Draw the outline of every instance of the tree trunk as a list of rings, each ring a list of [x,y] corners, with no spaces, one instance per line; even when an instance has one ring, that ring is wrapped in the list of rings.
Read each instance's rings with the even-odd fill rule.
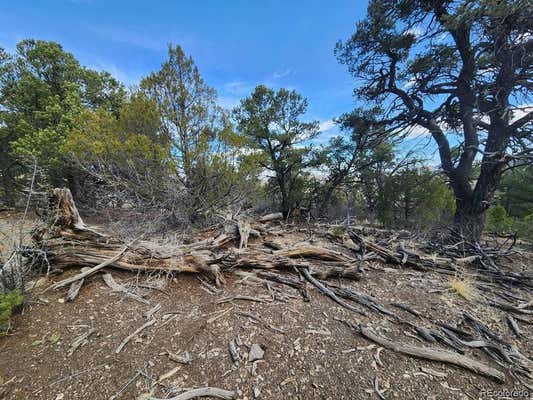
[[[320,216],[327,216],[335,188],[333,185],[328,185],[326,188],[322,197],[321,203],[319,208],[319,212]]]
[[[456,210],[454,218],[454,235],[461,239],[465,239],[472,243],[479,243],[485,224],[487,211],[493,201],[494,194],[499,184],[502,173],[502,163],[494,160],[489,161],[485,160],[481,168],[481,172],[474,189],[470,188],[469,178],[457,179],[454,184],[452,180],[452,186],[456,199]]]
[[[291,209],[291,205],[289,199],[289,195],[287,192],[287,181],[285,176],[277,171],[277,176],[278,186],[280,191],[281,197],[280,211],[282,212],[284,218],[287,218]]]
[[[486,218],[486,209],[481,209],[475,206],[473,199],[462,199],[456,198],[456,211],[454,217],[453,237],[468,240],[473,243],[477,243],[480,241]]]

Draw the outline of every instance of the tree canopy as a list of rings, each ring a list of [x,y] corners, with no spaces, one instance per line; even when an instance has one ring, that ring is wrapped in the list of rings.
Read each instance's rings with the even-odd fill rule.
[[[256,87],[252,94],[241,101],[240,105],[233,111],[238,130],[246,139],[246,147],[252,151],[258,151],[262,157],[258,158],[259,162],[264,168],[273,173],[281,199],[280,208],[284,215],[288,214],[297,201],[296,192],[301,176],[305,169],[313,164],[313,159],[310,155],[310,146],[305,143],[319,135],[319,125],[318,121],[304,122],[301,119],[307,108],[307,100],[295,91],[280,89],[275,91],[262,85]]]
[[[125,91],[122,85],[107,73],[101,73],[82,67],[71,53],[65,52],[59,44],[40,40],[23,40],[17,45],[15,54],[9,55],[1,48],[0,53],[0,118],[2,122],[0,126],[0,159],[4,189],[4,196],[9,197],[18,183],[16,177],[23,174],[27,166],[26,160],[35,161],[41,168],[45,168],[53,182],[59,184],[62,174],[59,170],[61,163],[61,147],[69,130],[74,126],[74,121],[84,107],[92,109],[101,108],[117,112],[125,96]]]
[[[457,201],[455,221],[457,229],[475,241],[479,239],[485,216],[504,169],[518,160],[531,160],[531,123],[533,111],[522,109],[523,103],[531,93],[531,76],[533,69],[532,5],[528,0],[506,1],[496,0],[464,1],[435,0],[429,1],[405,0],[371,0],[367,17],[358,23],[354,35],[346,41],[337,43],[336,53],[340,62],[345,64],[356,79],[355,95],[363,101],[380,105],[385,109],[382,118],[394,135],[406,135],[412,128],[422,128],[432,136],[438,146],[442,169],[449,179]],[[476,157],[481,158],[480,174],[473,186],[469,180]],[[459,145],[455,152],[449,135],[459,135]]]

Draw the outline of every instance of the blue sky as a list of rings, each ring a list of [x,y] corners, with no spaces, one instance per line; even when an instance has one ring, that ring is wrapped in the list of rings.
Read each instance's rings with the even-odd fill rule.
[[[157,69],[165,58],[167,43],[181,44],[187,54],[193,57],[206,81],[218,91],[220,103],[230,108],[260,83],[275,87],[294,88],[309,100],[308,118],[321,121],[324,131],[321,136],[321,142],[336,133],[336,128],[330,129],[332,118],[352,109],[354,105],[352,94],[354,84],[345,67],[339,64],[332,53],[338,39],[347,39],[354,30],[356,21],[365,16],[367,1],[339,0],[330,3],[320,0],[291,1],[287,0],[166,1],[110,0],[0,0],[0,45],[12,52],[19,39],[34,38],[57,41],[76,56],[82,64],[97,69],[107,70],[128,85],[137,83],[140,78]]]

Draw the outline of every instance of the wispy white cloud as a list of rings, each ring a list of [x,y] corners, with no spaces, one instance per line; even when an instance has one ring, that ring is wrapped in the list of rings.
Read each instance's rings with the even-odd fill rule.
[[[331,138],[338,136],[341,134],[339,127],[335,123],[333,119],[327,119],[319,122],[319,135],[315,138],[310,141],[313,145],[324,145],[328,143]]]
[[[230,110],[234,108],[239,105],[240,98],[235,96],[218,96],[218,105],[223,108],[227,110]]]
[[[142,73],[135,73],[131,71],[127,71],[119,67],[115,64],[102,60],[96,59],[91,63],[87,65],[88,68],[93,69],[99,71],[107,71],[114,77],[127,86],[137,85],[140,81],[143,75]]]
[[[422,28],[418,26],[415,26],[411,28],[404,31],[403,34],[411,34],[416,37],[419,37],[423,32]]]
[[[287,68],[287,69],[276,71],[272,74],[273,79],[281,79],[286,77],[292,74],[293,72],[291,69]]]
[[[258,81],[254,82],[240,79],[236,79],[225,83],[218,87],[219,97],[219,105],[224,108],[232,108],[238,105],[239,101],[250,94],[258,84],[262,84],[268,87],[276,88],[281,87],[280,83],[277,81],[292,74],[292,69],[283,70],[277,71],[263,79],[259,79]],[[282,86],[289,90],[295,89],[294,85],[285,85]]]
[[[277,88],[282,86],[278,81],[293,74],[293,70],[289,68],[285,69],[277,70],[270,75],[262,79],[259,79],[255,82],[239,79],[232,80],[221,85],[218,89],[220,95],[219,100],[219,104],[222,106],[233,106],[237,105],[240,99],[250,94],[257,85],[262,84],[268,87]],[[290,85],[284,84],[283,87],[289,90],[295,89],[295,85]]]
[[[226,83],[222,85],[221,92],[233,95],[237,95],[240,96],[249,94],[253,90],[254,86],[248,82],[240,80],[232,81]]]
[[[218,99],[218,105],[226,109],[231,109],[235,107],[239,104],[240,100],[245,97],[251,93],[255,86],[249,82],[242,80],[234,80],[223,84],[217,88],[219,94]]]
[[[325,132],[330,130],[336,126],[334,121],[332,120],[334,119],[330,119],[320,122],[319,126],[320,132]]]
[[[90,30],[97,35],[117,43],[121,43],[145,49],[159,52],[167,49],[168,39],[157,37],[157,38],[150,35],[146,32],[142,32],[131,29],[122,28],[117,26],[111,27],[90,27]]]

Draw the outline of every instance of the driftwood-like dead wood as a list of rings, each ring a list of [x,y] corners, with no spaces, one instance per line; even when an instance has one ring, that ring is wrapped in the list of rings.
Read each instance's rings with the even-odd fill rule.
[[[395,313],[388,309],[375,298],[371,296],[361,292],[357,291],[350,287],[342,287],[335,285],[330,285],[330,289],[339,297],[349,300],[353,301],[372,310],[379,312],[383,314],[395,318],[399,318]]]
[[[99,264],[94,267],[89,269],[85,268],[85,270],[78,274],[74,276],[61,281],[51,286],[51,289],[57,289],[69,285],[73,283],[84,279],[94,274],[100,270],[112,264],[120,259],[125,252],[129,246],[125,246],[120,252],[113,257]]]
[[[367,249],[374,252],[383,258],[387,262],[394,264],[401,265],[405,265],[412,268],[423,271],[427,269],[417,258],[415,261],[414,257],[409,258],[409,254],[404,252],[400,255],[396,253],[391,250],[379,245],[372,241],[364,238],[360,235],[353,231],[349,231],[349,236],[354,242]]]
[[[57,268],[86,267],[91,267],[91,271],[65,280],[53,286],[55,288],[63,287],[88,276],[103,268],[108,267],[118,268],[132,271],[201,272],[213,275],[217,280],[221,279],[216,257],[213,257],[212,251],[221,247],[234,240],[234,236],[221,234],[214,238],[192,245],[186,245],[173,249],[162,249],[149,242],[144,242],[136,240],[126,245],[120,240],[111,236],[101,233],[85,224],[80,217],[69,190],[65,189],[54,189],[50,196],[50,207],[47,227],[34,232],[33,239],[47,254],[48,261]]]
[[[379,385],[378,376],[376,375],[373,380],[373,387],[374,391],[380,400],[386,400],[382,392],[379,388]]]
[[[359,267],[354,266],[350,266],[343,263],[338,263],[336,264],[323,264],[317,268],[311,268],[311,274],[316,277],[320,279],[325,280],[332,278],[343,278],[353,280],[361,280],[361,272]]]
[[[158,303],[158,304],[143,314],[144,318],[150,320],[148,319],[152,319],[153,315],[161,309],[162,307],[160,303]]]
[[[66,296],[65,295],[65,300],[68,301],[73,301],[78,295],[80,290],[84,283],[85,279],[81,279],[77,281],[76,281],[71,284]],[[84,267],[81,271],[82,273],[87,272],[90,268]]]
[[[464,368],[482,376],[490,378],[500,383],[506,382],[504,373],[498,370],[478,361],[459,354],[448,351],[431,349],[405,344],[396,343],[375,333],[369,328],[360,324],[356,329],[362,336],[390,350],[415,357],[429,360],[442,362],[458,366]]]
[[[131,334],[124,339],[119,345],[115,351],[116,354],[120,353],[122,350],[129,342],[132,339],[145,329],[155,324],[156,320],[155,319],[151,319],[137,329]]]
[[[256,223],[241,221],[226,221],[223,231],[216,235],[191,244],[180,245],[172,248],[159,246],[148,241],[137,240],[125,245],[122,241],[111,235],[103,234],[85,224],[80,216],[68,189],[54,189],[51,194],[48,227],[35,232],[33,239],[46,252],[48,261],[56,268],[88,267],[90,269],[56,283],[51,288],[58,289],[82,280],[107,267],[117,268],[137,272],[161,271],[170,272],[203,273],[211,276],[217,284],[224,283],[222,269],[242,268],[247,269],[291,269],[297,266],[307,266],[311,274],[325,280],[333,276],[359,280],[360,274],[353,259],[343,253],[328,248],[308,245],[271,252],[262,246],[247,247],[249,236],[261,240],[265,239],[260,232],[267,232],[263,223],[281,218],[279,214],[268,215],[259,219]],[[311,265],[304,261],[308,259],[319,260]]]
[[[260,302],[260,303],[265,301],[265,299],[251,296],[241,295],[236,295],[234,296],[226,297],[219,299],[214,303],[219,304],[220,304],[228,302],[231,302],[239,300],[245,301]]]
[[[237,393],[233,391],[229,391],[218,388],[212,387],[205,387],[203,388],[191,389],[177,396],[166,399],[169,400],[188,400],[201,397],[212,397],[227,400],[231,400],[236,398]],[[153,397],[149,397],[148,400],[164,400],[157,398]]]
[[[361,273],[358,268],[347,262],[347,257],[342,258],[342,254],[334,252],[324,248],[314,247],[306,247],[304,251],[297,249],[287,254],[282,251],[271,254],[263,252],[250,250],[244,253],[235,254],[222,262],[232,267],[247,269],[292,269],[296,267],[304,267],[309,268],[311,275],[316,276],[320,279],[337,278],[343,278],[357,280],[361,279]],[[304,258],[316,259],[318,254],[323,256],[328,259],[335,259],[337,261],[325,262],[320,265],[313,265],[307,261],[303,261]],[[298,257],[298,261],[293,259]]]
[[[325,261],[346,262],[353,261],[343,254],[327,248],[314,246],[308,246],[301,246],[275,251],[274,254],[279,256],[291,258],[308,258],[317,259]]]
[[[132,292],[122,285],[118,284],[110,273],[107,273],[102,275],[104,281],[107,286],[112,289],[113,292],[122,293],[128,297],[144,304],[150,304],[149,301],[136,294]]]
[[[272,221],[277,220],[283,219],[283,214],[281,213],[271,213],[273,214],[268,214],[263,216],[258,219],[258,221],[263,223]]]
[[[248,246],[248,241],[250,234],[251,227],[249,221],[241,220],[238,223],[238,230],[240,241],[239,245],[239,249],[247,248]]]
[[[190,353],[186,351],[182,353],[184,354],[183,355],[175,354],[167,351],[167,355],[169,359],[180,364],[182,364],[187,365],[191,363],[192,359]]]
[[[264,326],[268,329],[276,333],[282,334],[286,334],[286,332],[285,331],[270,324],[266,322],[260,318],[250,313],[241,311],[237,311],[236,314],[249,318],[254,321],[263,325]]]
[[[314,286],[323,294],[330,298],[342,307],[347,309],[358,314],[366,316],[366,312],[340,299],[334,292],[334,291],[329,288],[321,282],[316,279],[312,276],[307,268],[299,268],[299,270],[305,278],[307,280]]]
[[[390,303],[390,305],[391,305],[398,308],[403,310],[417,317],[420,317],[421,315],[420,313],[412,308],[408,305],[403,303]]]
[[[73,353],[79,348],[88,343],[88,340],[91,335],[97,332],[96,328],[91,328],[90,330],[85,333],[77,337],[73,342],[70,347],[68,354],[68,356],[72,356]]]
[[[518,325],[518,324],[515,320],[511,315],[507,315],[506,320],[507,318],[507,322],[510,328],[517,337],[520,337],[522,333]]]

